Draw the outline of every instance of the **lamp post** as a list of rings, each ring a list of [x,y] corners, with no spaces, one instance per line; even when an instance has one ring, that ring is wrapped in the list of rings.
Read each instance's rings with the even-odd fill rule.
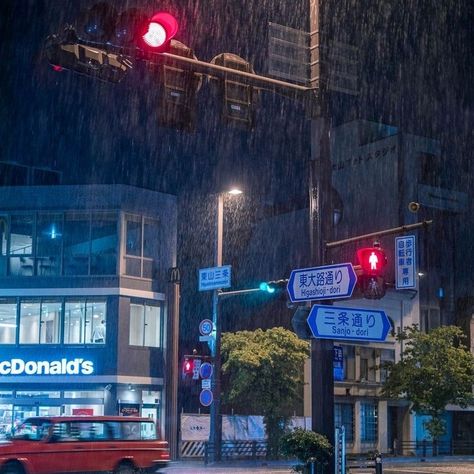
[[[213,448],[210,454],[210,462],[220,461],[221,456],[222,422],[220,415],[220,404],[221,388],[220,384],[221,358],[221,327],[219,319],[219,290],[214,288],[212,298],[212,316],[215,338],[214,344],[211,347],[211,354],[213,359],[214,365],[211,384],[213,395],[213,400],[210,412],[210,430],[209,441]],[[232,196],[243,194],[240,189],[234,188],[229,191],[217,194],[217,208],[215,232],[215,236],[214,263],[216,267],[222,267],[223,243],[224,197],[226,193]]]

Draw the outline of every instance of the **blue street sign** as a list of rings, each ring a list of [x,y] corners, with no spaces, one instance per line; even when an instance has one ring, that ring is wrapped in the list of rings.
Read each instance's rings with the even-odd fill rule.
[[[209,406],[212,404],[213,400],[213,394],[211,390],[209,389],[203,389],[200,393],[199,398],[201,405],[205,406]]]
[[[212,364],[208,363],[209,362],[205,362],[201,364],[200,369],[200,374],[201,378],[206,379],[211,377],[213,372],[213,368]]]
[[[346,298],[351,296],[357,281],[357,277],[351,263],[338,264],[311,268],[293,270],[288,281],[287,289],[291,302],[317,300]]]
[[[344,380],[344,367],[343,350],[343,346],[333,346],[333,366],[334,380],[340,381]]]
[[[231,287],[231,265],[225,265],[227,266],[213,267],[209,268],[199,269],[199,283],[198,287],[199,291],[203,291],[212,290],[223,288],[227,288]]]
[[[384,311],[376,310],[329,306],[313,305],[308,317],[307,321],[312,333],[315,338],[346,340],[375,341],[385,341],[391,326],[390,322]]]
[[[416,261],[415,238],[414,234],[409,236],[397,237],[395,239],[395,249],[396,253],[395,260],[395,268],[396,278],[395,276],[396,289],[403,289],[416,288]]]

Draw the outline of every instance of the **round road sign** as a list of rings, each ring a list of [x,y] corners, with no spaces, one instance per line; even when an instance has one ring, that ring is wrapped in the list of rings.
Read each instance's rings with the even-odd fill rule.
[[[201,364],[200,369],[200,374],[201,378],[206,379],[210,378],[212,376],[213,370],[213,366],[209,362],[205,362]]]
[[[203,389],[200,393],[199,399],[202,406],[209,406],[212,404],[213,400],[213,394],[211,390],[207,389]]]
[[[200,334],[204,336],[207,336],[211,334],[213,330],[213,324],[212,320],[208,319],[205,319],[200,322],[199,327]]]

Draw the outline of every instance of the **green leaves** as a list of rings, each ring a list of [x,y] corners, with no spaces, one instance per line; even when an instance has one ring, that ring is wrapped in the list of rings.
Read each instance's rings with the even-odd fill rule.
[[[242,331],[234,333],[223,333],[221,347],[223,359],[222,369],[224,374],[228,379],[228,389],[224,392],[223,396],[226,401],[245,408],[246,413],[263,415],[269,438],[269,446],[274,454],[278,451],[279,439],[283,432],[295,401],[302,398],[304,361],[309,357],[309,344],[305,341],[300,340],[294,333],[281,327],[264,330],[259,329],[252,331]]]
[[[427,424],[427,428],[433,437],[438,437],[442,426],[438,421],[447,404],[451,403],[464,407],[473,401],[472,387],[474,383],[474,357],[463,343],[465,336],[460,328],[453,326],[443,326],[426,333],[420,331],[414,326],[407,329],[399,336],[399,340],[404,342],[404,350],[402,359],[397,363],[386,366],[389,370],[389,376],[383,388],[383,395],[392,398],[400,397],[409,400],[412,404],[412,410],[417,413],[431,415],[434,421]]]

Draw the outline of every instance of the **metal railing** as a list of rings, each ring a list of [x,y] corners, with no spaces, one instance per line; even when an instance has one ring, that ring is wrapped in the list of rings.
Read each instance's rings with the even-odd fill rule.
[[[452,440],[446,441],[433,441],[429,440],[411,441],[400,442],[394,455],[413,455],[425,457],[427,456],[450,455],[470,455],[474,454],[474,441],[456,440]]]
[[[221,454],[220,456],[221,460],[252,459],[265,458],[267,454],[267,445],[266,441],[222,441],[221,446]],[[214,443],[205,442],[204,459],[205,464],[207,464],[209,460],[214,458],[215,450]]]

